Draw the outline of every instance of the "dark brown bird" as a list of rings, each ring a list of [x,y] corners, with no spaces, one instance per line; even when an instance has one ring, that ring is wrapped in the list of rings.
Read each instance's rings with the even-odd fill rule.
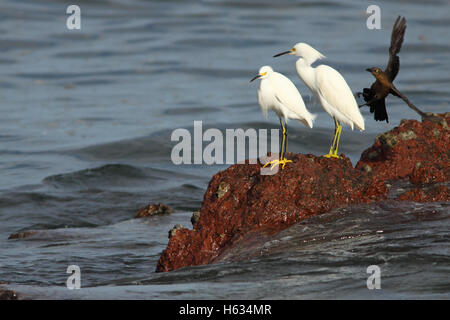
[[[358,107],[361,107],[367,105],[370,107],[370,112],[374,114],[374,119],[377,121],[384,121],[389,122],[388,114],[386,110],[385,99],[389,94],[396,96],[404,100],[408,105],[410,107],[424,117],[426,114],[421,111],[408,100],[393,84],[393,82],[399,71],[400,65],[400,60],[397,54],[399,53],[402,45],[406,28],[406,20],[404,17],[398,16],[394,24],[391,36],[391,42],[389,50],[389,60],[386,69],[383,71],[377,67],[366,69],[369,72],[376,78],[376,81],[372,84],[370,88],[364,88],[362,94],[366,103]],[[361,95],[358,92],[358,97]]]

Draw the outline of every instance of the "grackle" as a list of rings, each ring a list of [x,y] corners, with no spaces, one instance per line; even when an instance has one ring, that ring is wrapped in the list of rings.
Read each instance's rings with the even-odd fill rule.
[[[377,80],[368,88],[364,88],[362,94],[366,103],[360,106],[360,107],[367,105],[370,107],[370,112],[374,114],[374,119],[377,121],[384,121],[389,122],[388,114],[386,110],[385,99],[389,93],[400,98],[406,102],[408,106],[414,110],[423,117],[428,116],[415,106],[394,86],[393,82],[399,71],[400,65],[400,60],[397,54],[399,53],[402,45],[406,28],[406,20],[404,17],[398,16],[394,24],[391,36],[391,44],[389,50],[389,60],[385,72],[376,66],[365,70],[372,74]],[[358,92],[358,97],[361,95]]]

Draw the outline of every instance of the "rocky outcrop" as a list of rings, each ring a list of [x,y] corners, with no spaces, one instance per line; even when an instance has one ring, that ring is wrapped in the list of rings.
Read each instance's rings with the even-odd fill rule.
[[[450,114],[440,115],[441,122],[407,120],[389,132],[379,135],[372,147],[364,151],[356,167],[344,156],[340,159],[329,159],[312,155],[292,154],[287,155],[293,162],[286,165],[285,169],[273,175],[260,175],[261,164],[236,164],[214,175],[205,194],[200,213],[193,226],[193,230],[179,228],[171,236],[167,249],[162,252],[156,271],[169,271],[188,266],[205,264],[220,260],[221,254],[242,241],[251,242],[252,237],[272,235],[303,219],[344,206],[383,200],[388,197],[399,200],[422,201],[449,201],[449,145],[450,133],[447,124],[450,119]],[[401,184],[400,192],[394,193],[389,190],[394,185]]]
[[[392,130],[377,137],[372,147],[364,151],[356,167],[367,172],[378,180],[391,181],[406,179],[411,185],[409,189],[397,197],[400,200],[407,200],[420,202],[437,201],[445,201],[449,199],[449,189],[446,183],[450,181],[450,126],[450,113],[440,115],[440,122],[425,121],[421,122],[413,120],[403,120],[400,125]]]

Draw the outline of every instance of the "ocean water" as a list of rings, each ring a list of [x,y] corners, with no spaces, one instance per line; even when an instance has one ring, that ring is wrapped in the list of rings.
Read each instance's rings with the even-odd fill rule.
[[[373,66],[385,67],[392,25],[397,15],[405,15],[408,24],[404,45],[400,54],[401,66],[395,85],[414,103],[425,111],[449,112],[450,90],[449,1],[380,1],[382,30],[366,29],[366,1],[195,1],[76,1],[81,9],[81,30],[67,30],[66,4],[56,1],[4,1],[0,3],[0,220],[0,280],[24,298],[39,299],[127,299],[204,299],[237,298],[260,299],[331,299],[450,298],[449,203],[422,204],[390,201],[340,209],[300,223],[269,239],[256,251],[240,253],[248,259],[187,268],[167,273],[154,273],[158,257],[168,243],[167,233],[175,223],[191,228],[190,217],[199,207],[211,176],[228,165],[174,165],[171,160],[172,142],[169,136],[178,128],[193,130],[194,121],[202,121],[204,128],[232,129],[237,128],[278,129],[278,120],[273,113],[265,120],[256,102],[256,83],[248,83],[262,65],[269,65],[288,76],[298,87],[309,107],[318,117],[313,131],[290,121],[289,152],[323,154],[327,152],[334,128],[331,118],[310,99],[310,93],[296,76],[293,57],[271,58],[274,54],[287,50],[300,41],[309,43],[328,57],[324,62],[339,70],[355,93],[373,82],[372,76],[363,70]],[[419,119],[416,114],[395,97],[388,97],[390,123],[376,123],[365,108],[366,132],[343,129],[340,149],[356,164],[362,151],[370,146],[377,134],[393,128],[404,118]],[[138,209],[152,202],[162,202],[174,208],[174,214],[134,220]],[[78,265],[81,270],[81,290],[67,290],[66,285],[68,265]],[[381,272],[381,290],[368,290],[366,284],[369,265],[379,265]],[[37,232],[26,239],[8,240],[9,234],[32,230]]]

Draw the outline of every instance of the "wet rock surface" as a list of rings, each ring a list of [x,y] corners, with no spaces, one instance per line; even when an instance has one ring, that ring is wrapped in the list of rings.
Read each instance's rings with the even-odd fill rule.
[[[160,203],[158,204],[150,204],[147,206],[143,208],[139,209],[139,210],[135,218],[142,218],[157,215],[162,215],[169,214],[173,212],[172,208],[166,205]]]
[[[18,239],[22,239],[29,238],[29,237],[34,235],[38,232],[34,231],[22,231],[24,232],[19,232],[11,234],[8,238],[8,240]]]
[[[161,255],[156,271],[169,271],[188,266],[205,264],[223,260],[230,248],[250,245],[258,239],[270,237],[303,219],[330,211],[332,209],[390,199],[401,201],[427,202],[432,201],[449,201],[450,155],[449,143],[450,135],[448,124],[450,120],[450,113],[440,115],[441,121],[425,121],[406,120],[392,130],[378,136],[373,146],[364,151],[359,162],[354,168],[349,159],[344,156],[340,159],[329,159],[312,155],[288,154],[287,158],[293,160],[283,170],[273,175],[261,175],[261,164],[234,165],[214,175],[205,194],[199,217],[195,222],[192,230],[180,227],[172,235],[168,245]]]
[[[6,289],[0,287],[0,300],[18,300],[18,297],[15,291]]]

